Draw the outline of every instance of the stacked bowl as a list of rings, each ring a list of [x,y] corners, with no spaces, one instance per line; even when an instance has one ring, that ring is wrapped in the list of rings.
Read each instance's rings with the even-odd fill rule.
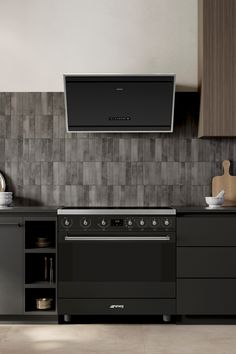
[[[5,207],[9,206],[12,202],[13,199],[12,192],[0,192],[0,207]]]

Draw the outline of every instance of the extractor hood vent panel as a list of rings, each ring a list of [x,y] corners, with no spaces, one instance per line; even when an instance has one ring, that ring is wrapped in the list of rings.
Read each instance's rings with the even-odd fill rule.
[[[67,128],[68,132],[169,132],[173,132],[173,120],[175,89],[175,74],[129,75],[86,75],[64,75],[66,114]]]

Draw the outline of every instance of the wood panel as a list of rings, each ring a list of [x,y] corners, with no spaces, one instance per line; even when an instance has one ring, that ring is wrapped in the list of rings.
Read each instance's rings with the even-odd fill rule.
[[[236,121],[235,117],[236,109],[236,4],[235,0],[229,0],[225,1],[219,0],[199,0],[199,75],[201,95],[200,121],[199,124],[199,137],[207,136],[211,137],[224,136],[236,136]]]

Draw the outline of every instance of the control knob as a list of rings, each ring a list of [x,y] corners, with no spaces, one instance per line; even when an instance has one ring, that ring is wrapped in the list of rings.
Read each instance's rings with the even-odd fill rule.
[[[84,219],[83,221],[83,225],[86,226],[88,226],[88,222],[87,219]]]
[[[69,226],[70,223],[68,219],[65,219],[64,224],[65,226]]]
[[[98,225],[103,228],[107,227],[108,225],[108,221],[106,219],[102,218],[102,221],[101,219]]]
[[[72,220],[67,218],[64,218],[62,221],[62,225],[67,228],[70,227],[71,227],[72,223]]]
[[[144,226],[145,224],[145,222],[142,218],[139,222],[140,226]]]
[[[127,222],[128,226],[132,226],[133,225],[133,221],[130,219],[129,218]]]
[[[85,217],[83,218],[82,219],[80,223],[82,227],[86,228],[90,226],[91,222],[90,220]]]
[[[155,226],[153,227],[157,226],[157,221],[158,220],[154,219],[152,221],[152,226]]]
[[[171,225],[170,224],[170,223],[169,219],[165,219],[164,221],[164,225],[167,226]]]
[[[106,221],[103,219],[101,222],[102,227],[103,226],[106,226]]]

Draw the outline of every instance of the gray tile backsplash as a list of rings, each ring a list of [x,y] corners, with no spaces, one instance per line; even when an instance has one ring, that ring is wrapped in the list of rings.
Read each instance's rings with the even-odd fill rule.
[[[91,134],[66,134],[63,93],[0,93],[0,170],[6,177],[8,190],[12,190],[18,203],[24,205],[35,205],[112,206],[200,205],[204,205],[204,196],[211,194],[211,177],[222,173],[221,163],[225,158],[236,162],[236,139],[197,139],[197,118],[195,113],[184,109],[179,113],[175,120],[174,134]],[[236,175],[236,165],[233,163],[232,170]]]

